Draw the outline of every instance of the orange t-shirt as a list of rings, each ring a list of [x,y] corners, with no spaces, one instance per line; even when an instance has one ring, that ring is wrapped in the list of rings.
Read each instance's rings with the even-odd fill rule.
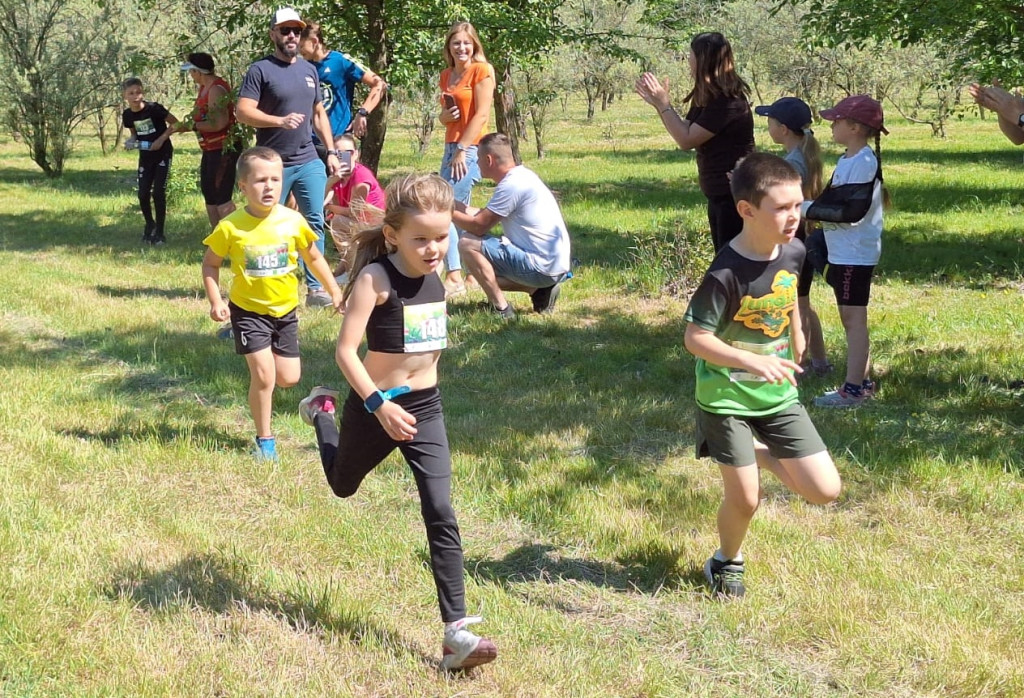
[[[494,81],[494,74],[493,67],[488,63],[472,63],[464,72],[457,83],[453,86],[449,85],[449,78],[452,68],[447,68],[441,72],[440,87],[443,94],[449,94],[453,96],[460,113],[459,121],[446,124],[446,143],[459,142],[469,121],[477,111],[474,95],[474,87],[480,82],[488,78]],[[487,122],[485,121],[480,131],[472,141],[472,145],[476,145],[487,130]],[[442,97],[442,108],[444,103]]]

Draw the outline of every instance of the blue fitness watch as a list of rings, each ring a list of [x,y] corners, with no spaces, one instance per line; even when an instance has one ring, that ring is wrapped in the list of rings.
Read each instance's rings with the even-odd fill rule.
[[[368,396],[364,402],[364,406],[367,411],[372,414],[376,412],[386,401],[390,401],[395,397],[406,393],[411,392],[411,386],[403,385],[384,391],[378,390]]]

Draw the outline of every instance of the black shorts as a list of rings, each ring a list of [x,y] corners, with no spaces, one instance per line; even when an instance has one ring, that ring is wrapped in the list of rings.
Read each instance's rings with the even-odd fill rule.
[[[728,466],[741,467],[755,464],[754,438],[767,446],[770,454],[777,458],[803,458],[828,450],[801,403],[795,403],[778,412],[759,417],[713,414],[698,408],[696,422],[697,458],[710,457],[720,464]]]
[[[847,306],[866,307],[869,303],[870,292],[874,266],[854,265],[834,265],[830,263],[826,269],[825,274],[826,282],[833,288],[838,306]]]
[[[282,317],[278,318],[245,310],[229,301],[230,319],[234,337],[236,353],[242,355],[250,354],[270,347],[273,354],[288,358],[299,357],[297,313],[294,309]]]
[[[232,199],[235,187],[236,171],[236,164],[240,153],[233,150],[202,151],[200,167],[200,187],[206,205],[213,206],[219,206],[229,203]]]

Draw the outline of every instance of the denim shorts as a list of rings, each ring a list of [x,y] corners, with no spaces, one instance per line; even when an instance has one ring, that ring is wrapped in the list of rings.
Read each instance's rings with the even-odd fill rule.
[[[504,278],[526,287],[545,288],[551,287],[565,279],[566,275],[562,274],[552,276],[537,270],[526,253],[508,242],[506,238],[490,236],[481,239],[481,251],[484,257],[491,263],[496,276]]]

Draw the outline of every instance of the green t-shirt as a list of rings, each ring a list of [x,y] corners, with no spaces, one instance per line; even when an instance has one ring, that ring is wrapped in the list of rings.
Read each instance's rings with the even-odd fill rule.
[[[727,245],[719,252],[692,298],[685,314],[685,320],[713,333],[730,346],[759,354],[793,359],[790,335],[792,314],[797,302],[797,280],[805,254],[804,246],[798,239],[780,247],[779,255],[771,261],[750,260]],[[696,364],[696,400],[701,409],[711,413],[746,416],[762,416],[772,414],[798,401],[797,389],[787,381],[780,384],[770,383],[760,377],[738,369],[720,366],[698,358]]]

